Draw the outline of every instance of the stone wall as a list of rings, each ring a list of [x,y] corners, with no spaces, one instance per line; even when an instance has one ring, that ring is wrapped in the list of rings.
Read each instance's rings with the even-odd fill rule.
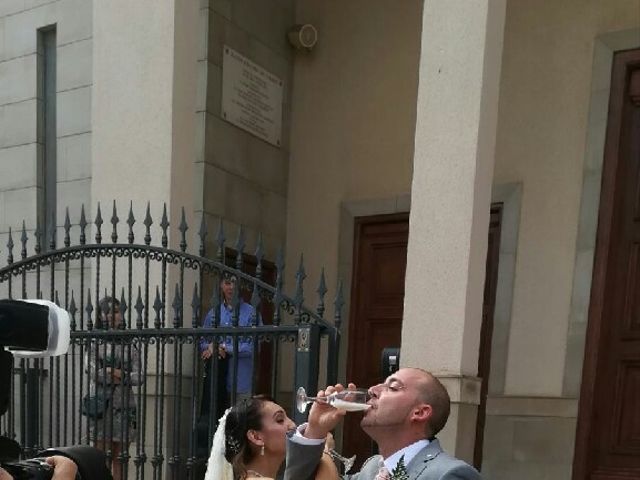
[[[482,469],[483,477],[491,480],[522,479],[569,479],[571,474],[577,410],[577,400],[563,399],[520,397],[495,397],[488,400],[487,407],[487,418],[485,426],[484,451]]]
[[[90,164],[91,142],[92,40],[92,2],[87,0],[29,1],[5,0],[0,3],[0,36],[4,41],[0,46],[0,77],[2,84],[0,93],[0,244],[6,244],[6,233],[10,227],[14,230],[20,228],[24,218],[28,232],[36,228],[39,164],[42,154],[42,139],[38,132],[38,72],[37,30],[56,24],[56,38],[57,174],[57,225],[64,223],[64,206],[77,206],[79,216],[80,203],[84,202],[89,208],[91,175]]]
[[[198,140],[195,170],[203,182],[195,187],[201,190],[202,208],[210,225],[216,225],[223,218],[229,245],[233,247],[240,224],[244,227],[247,238],[248,252],[253,250],[258,232],[262,232],[267,246],[267,257],[273,261],[277,246],[284,244],[287,203],[287,183],[289,159],[290,101],[292,85],[293,51],[286,39],[286,33],[294,23],[294,0],[275,0],[267,2],[260,0],[225,1],[211,0],[202,3],[201,18],[207,29],[198,57],[199,77],[196,134]],[[222,76],[222,52],[225,44],[284,81],[282,131],[282,146],[278,148],[223,120],[221,114]]]

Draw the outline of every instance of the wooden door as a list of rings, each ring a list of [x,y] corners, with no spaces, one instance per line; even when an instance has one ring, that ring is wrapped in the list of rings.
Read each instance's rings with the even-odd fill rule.
[[[491,345],[493,333],[493,319],[494,315],[498,273],[499,249],[501,229],[502,206],[501,202],[491,205],[486,264],[481,333],[479,351],[478,376],[481,380],[481,386],[480,403],[478,409],[476,429],[476,438],[474,448],[474,466],[481,471],[484,432],[486,416],[486,404],[488,393],[491,352]]]
[[[347,367],[347,378],[360,386],[365,387],[379,383],[381,379],[381,353],[384,347],[400,347],[409,223],[407,214],[356,218],[355,224],[354,264],[352,285]],[[348,456],[357,455],[357,464],[353,471],[357,471],[359,465],[371,455],[373,443],[360,427],[361,414],[350,413],[346,417],[343,439],[344,453]]]
[[[616,480],[640,478],[640,50],[617,53],[614,57],[595,259],[579,411],[573,476],[574,480]]]

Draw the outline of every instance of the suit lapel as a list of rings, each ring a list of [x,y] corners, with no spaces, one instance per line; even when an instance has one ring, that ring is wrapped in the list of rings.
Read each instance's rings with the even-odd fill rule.
[[[430,461],[437,457],[443,451],[438,440],[434,439],[413,458],[407,467],[409,474],[411,480],[417,479],[428,466]]]

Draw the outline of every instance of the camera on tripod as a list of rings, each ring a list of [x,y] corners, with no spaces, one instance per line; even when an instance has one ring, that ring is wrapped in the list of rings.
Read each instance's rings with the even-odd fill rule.
[[[24,358],[42,358],[64,354],[68,351],[70,340],[70,318],[67,312],[52,302],[44,300],[0,300],[0,385],[9,385],[12,380],[12,371],[13,357]],[[46,462],[44,457],[34,458],[20,461],[21,448],[18,443],[9,438],[0,436],[0,466],[17,480],[47,480],[52,478],[54,468]],[[49,449],[41,454],[46,456],[61,455],[72,459],[78,468],[76,479],[86,479],[99,480],[112,478],[106,467],[103,453],[91,447],[84,446]],[[10,388],[0,388],[0,416],[4,415],[8,409],[10,398]]]

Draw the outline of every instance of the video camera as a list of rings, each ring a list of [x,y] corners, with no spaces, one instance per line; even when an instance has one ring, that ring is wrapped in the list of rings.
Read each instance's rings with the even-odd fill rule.
[[[65,354],[68,350],[70,339],[70,320],[68,312],[49,301],[39,300],[0,300],[0,385],[10,385],[12,381],[12,372],[13,356],[20,358],[42,358]],[[16,479],[49,480],[53,475],[53,468],[41,458],[18,461],[22,448],[14,440],[0,436],[0,465]],[[76,446],[45,450],[41,453],[44,457],[55,455],[66,456],[75,462],[78,467],[77,479],[106,480],[113,479],[106,467],[104,454],[95,448],[84,446]],[[10,388],[0,388],[0,416],[4,415],[8,409],[10,398]]]

